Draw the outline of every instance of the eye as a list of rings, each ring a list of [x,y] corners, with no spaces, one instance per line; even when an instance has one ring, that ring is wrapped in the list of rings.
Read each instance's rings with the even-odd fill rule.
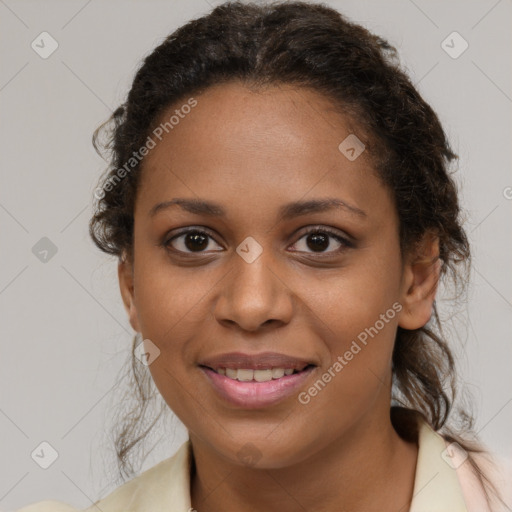
[[[204,252],[210,245],[209,240],[213,240],[213,237],[206,231],[198,229],[187,229],[189,230],[184,230],[167,240],[163,242],[163,245],[170,250],[187,254]]]
[[[317,253],[321,255],[325,253],[329,255],[333,253],[338,253],[349,247],[354,247],[353,243],[335,231],[329,228],[319,226],[315,226],[306,231],[299,240],[306,239],[306,248],[311,249],[313,253]],[[197,254],[205,253],[210,246],[210,240],[214,240],[213,236],[207,231],[203,229],[192,228],[184,230],[165,240],[162,244],[167,249],[177,253],[188,254],[199,253]],[[325,250],[336,244],[339,246],[333,250],[327,251]],[[297,250],[300,252],[309,252],[299,249]],[[335,239],[334,245],[330,240]],[[222,252],[213,250],[213,252]],[[296,241],[295,245],[299,244]]]
[[[306,239],[305,246],[311,249],[313,253],[328,253],[326,254],[338,253],[344,250],[348,247],[353,247],[354,245],[346,238],[341,235],[336,231],[320,226],[315,226],[315,227],[308,229],[299,240]],[[334,245],[335,246],[334,250],[326,251],[326,249],[330,248]],[[335,243],[330,243],[333,238]],[[299,244],[297,241],[295,245]]]

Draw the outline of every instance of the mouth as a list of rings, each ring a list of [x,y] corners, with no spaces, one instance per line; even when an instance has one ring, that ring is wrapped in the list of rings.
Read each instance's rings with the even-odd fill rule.
[[[259,369],[249,368],[231,368],[221,367],[213,368],[206,366],[201,366],[227,378],[241,382],[267,382],[280,379],[286,376],[297,374],[314,367],[314,364],[306,364],[299,368],[272,367]]]
[[[224,405],[234,406],[240,409],[263,409],[280,403],[287,399],[297,395],[301,387],[305,386],[308,380],[318,367],[314,363],[274,353],[265,353],[258,356],[249,356],[241,354],[228,354],[202,362],[198,367],[206,377],[206,381],[218,399],[222,401]]]

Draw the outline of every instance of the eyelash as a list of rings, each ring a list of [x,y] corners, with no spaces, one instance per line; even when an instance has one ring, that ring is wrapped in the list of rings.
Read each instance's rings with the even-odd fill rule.
[[[332,256],[332,254],[340,253],[348,248],[353,248],[354,244],[346,238],[340,235],[338,232],[326,227],[316,226],[310,228],[301,235],[298,241],[310,234],[318,233],[327,234],[343,245],[335,251],[319,252],[318,253],[312,252],[306,254],[313,254],[320,258],[328,256]],[[165,239],[162,245],[165,249],[176,254],[182,255],[186,255],[186,257],[194,257],[195,254],[200,255],[205,253],[204,251],[192,252],[181,251],[170,247],[171,242],[183,236],[191,233],[203,235],[215,240],[212,234],[204,228],[189,228],[178,233],[169,239]]]

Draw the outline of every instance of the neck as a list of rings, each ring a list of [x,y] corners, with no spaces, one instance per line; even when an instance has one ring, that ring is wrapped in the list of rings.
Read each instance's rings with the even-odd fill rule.
[[[260,510],[287,512],[302,510],[340,510],[351,511],[408,512],[412,496],[417,456],[417,445],[402,439],[392,427],[388,406],[378,414],[373,410],[321,451],[298,463],[288,467],[267,469],[248,467],[228,461],[191,434],[195,466],[191,479],[192,507],[200,512],[219,512],[227,509],[242,512]]]

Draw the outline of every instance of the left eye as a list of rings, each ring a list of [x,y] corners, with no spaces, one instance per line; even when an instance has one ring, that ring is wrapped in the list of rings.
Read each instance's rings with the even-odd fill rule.
[[[330,253],[338,252],[347,247],[351,247],[352,245],[349,241],[337,233],[325,228],[315,228],[306,232],[299,240],[306,239],[305,245],[314,252],[321,253],[325,252]],[[328,251],[324,250],[332,246],[330,239],[334,239],[339,246],[333,250]]]

